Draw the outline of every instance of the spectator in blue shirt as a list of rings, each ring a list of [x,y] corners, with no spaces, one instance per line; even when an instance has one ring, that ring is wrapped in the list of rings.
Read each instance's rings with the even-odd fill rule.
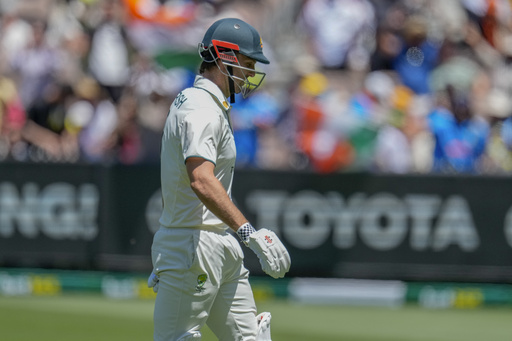
[[[403,45],[401,51],[393,61],[393,67],[398,74],[403,84],[411,89],[417,94],[427,94],[431,92],[429,81],[430,74],[437,64],[439,56],[439,47],[431,42],[427,38],[427,31],[426,24],[423,18],[417,17],[411,17],[406,23],[403,32]]]
[[[483,118],[474,116],[468,104],[467,94],[456,93],[453,87],[448,86],[446,93],[448,98],[447,105],[437,107],[428,117],[428,124],[435,141],[433,172],[439,172],[478,173],[480,159],[485,150],[489,134],[489,125]]]
[[[512,151],[512,116],[509,116],[503,123],[501,131],[501,135],[504,143],[509,150]]]

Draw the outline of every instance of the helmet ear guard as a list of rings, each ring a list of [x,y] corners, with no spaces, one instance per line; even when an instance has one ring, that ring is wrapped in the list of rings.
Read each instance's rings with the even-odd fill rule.
[[[239,45],[223,41],[216,40],[212,40],[211,46],[206,46],[202,43],[199,44],[198,49],[199,54],[204,62],[213,62],[220,58],[224,62],[235,64],[239,64],[239,62],[235,52],[240,52]]]
[[[214,52],[213,54],[210,50],[211,47],[210,46],[206,46],[202,43],[199,43],[198,46],[198,52],[200,56],[203,61],[209,63],[214,62],[216,58]]]
[[[212,44],[218,57],[224,62],[235,64],[239,64],[239,62],[235,52],[239,52],[240,50],[239,45],[231,43],[217,40],[212,40]]]

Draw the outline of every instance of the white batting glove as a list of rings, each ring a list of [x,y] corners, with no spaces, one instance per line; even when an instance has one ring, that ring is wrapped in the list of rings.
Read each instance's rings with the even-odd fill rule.
[[[148,288],[152,288],[155,293],[159,292],[158,291],[159,285],[159,277],[153,272],[152,272],[148,279]]]
[[[272,341],[271,339],[270,324],[271,318],[271,314],[268,312],[264,312],[257,315],[257,318],[258,328],[256,340],[259,341]]]
[[[274,232],[270,230],[266,229],[255,230],[250,223],[246,223],[237,230],[237,233],[245,244],[256,254],[260,262],[262,268],[264,272],[274,278],[281,278],[290,270],[291,260],[288,251]]]

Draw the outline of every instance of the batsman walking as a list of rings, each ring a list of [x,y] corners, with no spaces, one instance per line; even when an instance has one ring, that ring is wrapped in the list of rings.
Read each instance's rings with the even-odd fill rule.
[[[245,98],[260,85],[265,74],[255,70],[256,62],[268,64],[268,60],[263,54],[261,37],[253,27],[240,19],[228,18],[217,21],[207,30],[199,47],[202,63],[193,87],[188,88],[179,93],[170,108],[163,132],[161,154],[161,184],[163,200],[163,210],[160,220],[160,228],[155,234],[152,249],[153,272],[147,282],[157,293],[154,311],[154,341],[201,340],[200,330],[206,323],[220,341],[270,341],[270,312],[258,314],[248,278],[249,274],[243,263],[243,252],[239,242],[228,230],[234,230],[243,243],[256,253],[263,270],[274,278],[283,277],[290,267],[291,261],[288,252],[274,232],[267,229],[255,230],[231,199],[231,191],[236,152],[230,117],[229,97],[233,103],[235,93],[241,93]]]

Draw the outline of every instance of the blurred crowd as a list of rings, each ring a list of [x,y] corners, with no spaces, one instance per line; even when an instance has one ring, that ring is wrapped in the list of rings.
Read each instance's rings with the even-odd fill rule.
[[[96,0],[0,0],[0,161],[29,162],[155,164],[159,162],[161,131],[171,102],[181,89],[192,84],[200,61],[196,48],[208,26],[221,17],[239,17],[258,29],[271,64],[258,66],[268,74],[262,88],[246,100],[237,96],[232,112],[238,167],[277,170],[304,170],[322,173],[357,171],[404,174],[413,173],[512,174],[512,0]]]

